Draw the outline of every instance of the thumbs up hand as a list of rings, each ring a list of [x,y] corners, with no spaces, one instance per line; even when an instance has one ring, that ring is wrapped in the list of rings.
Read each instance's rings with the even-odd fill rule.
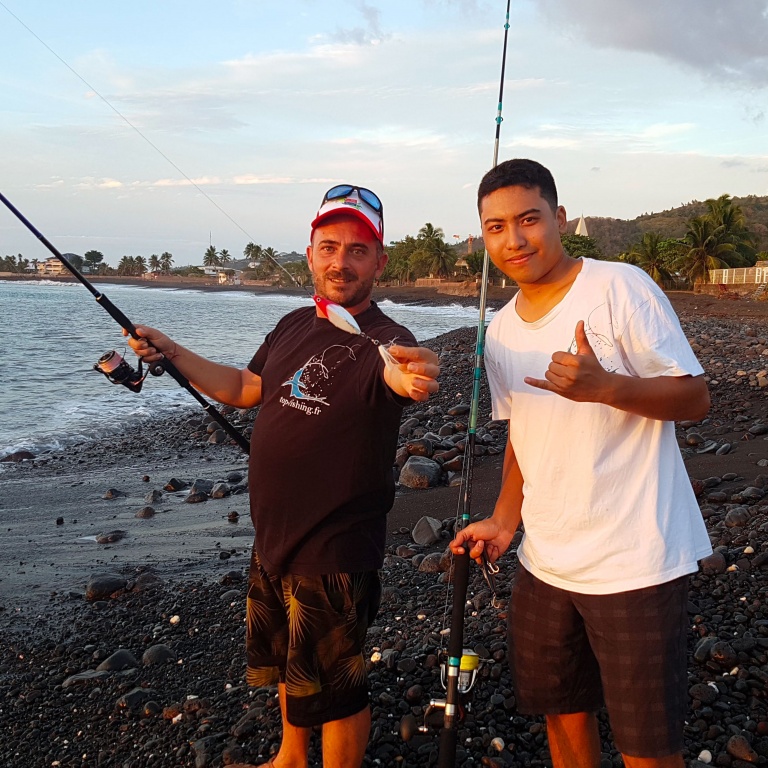
[[[528,376],[524,380],[528,385],[553,392],[573,401],[584,402],[605,402],[612,375],[602,367],[587,338],[583,321],[578,321],[575,332],[576,354],[559,351],[554,353],[545,375],[545,379],[536,379]]]

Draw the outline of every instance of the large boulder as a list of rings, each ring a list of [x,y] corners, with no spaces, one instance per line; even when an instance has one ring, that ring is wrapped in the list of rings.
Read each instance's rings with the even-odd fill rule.
[[[412,489],[425,489],[439,485],[441,477],[441,467],[439,463],[429,458],[418,456],[411,456],[407,461],[401,471],[399,480],[400,484]]]

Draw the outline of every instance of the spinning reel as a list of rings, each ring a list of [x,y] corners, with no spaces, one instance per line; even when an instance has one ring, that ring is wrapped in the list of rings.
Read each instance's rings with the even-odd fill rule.
[[[120,354],[113,350],[101,356],[92,368],[106,376],[112,384],[121,384],[136,394],[140,392],[147,373],[143,373],[142,360],[138,364],[138,370],[134,369]],[[148,372],[155,376],[161,376],[165,371],[162,360],[147,366]]]
[[[463,648],[460,662],[458,686],[459,691],[458,722],[462,721],[466,713],[470,711],[472,698],[471,691],[475,684],[480,663],[480,658],[472,649]],[[414,715],[410,713],[404,716],[400,723],[400,737],[407,742],[418,732],[427,734],[431,728],[440,728],[443,724],[443,716],[447,703],[445,699],[430,699],[429,706],[425,709],[422,726],[418,726]],[[447,657],[440,662],[440,678],[443,689],[447,691]]]

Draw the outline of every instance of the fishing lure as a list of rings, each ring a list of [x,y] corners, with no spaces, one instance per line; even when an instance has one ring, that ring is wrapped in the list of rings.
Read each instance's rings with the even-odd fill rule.
[[[330,321],[333,325],[341,330],[354,335],[358,335],[374,344],[378,350],[387,367],[395,367],[399,365],[398,361],[389,351],[387,347],[378,340],[374,339],[363,332],[352,314],[341,305],[315,294],[313,298],[322,316]]]

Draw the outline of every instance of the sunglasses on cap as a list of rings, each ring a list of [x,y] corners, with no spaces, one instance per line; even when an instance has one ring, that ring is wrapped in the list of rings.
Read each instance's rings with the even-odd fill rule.
[[[381,217],[383,214],[383,204],[377,195],[369,189],[349,184],[342,184],[334,187],[327,191],[323,199],[323,204],[345,197],[356,191],[361,199]]]

